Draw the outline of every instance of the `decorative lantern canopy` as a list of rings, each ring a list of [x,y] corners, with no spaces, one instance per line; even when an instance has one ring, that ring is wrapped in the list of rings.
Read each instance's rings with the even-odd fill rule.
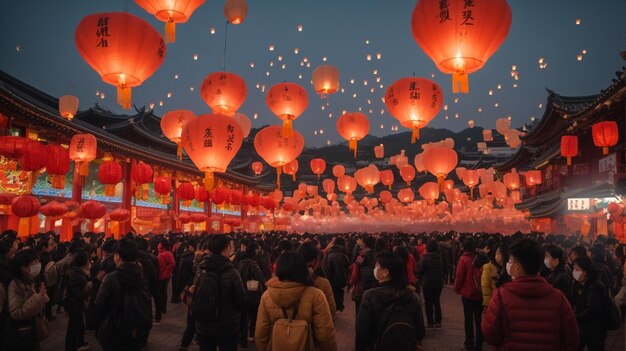
[[[506,0],[473,1],[459,0],[436,1],[428,0],[418,0],[412,15],[412,30],[414,38],[418,44],[443,73],[452,74],[453,93],[467,93],[469,89],[468,79],[467,75],[481,69],[492,55],[496,52],[508,34],[511,23],[512,16],[510,8]]]
[[[205,2],[205,0],[178,0],[174,1],[168,0],[134,0],[137,4],[150,14],[155,16],[160,21],[165,22],[165,39],[167,43],[174,43],[176,39],[175,23],[186,23],[187,22],[195,10]]]
[[[312,81],[314,88],[317,94],[321,95],[321,98],[325,98],[326,95],[335,93],[339,88],[339,71],[336,67],[329,65],[321,65],[316,68],[313,72]]]
[[[243,137],[246,138],[249,136],[251,129],[251,122],[250,120],[245,114],[241,113],[235,113],[232,117],[240,126],[242,129],[243,133]]]
[[[252,163],[252,169],[254,172],[256,176],[260,175],[263,170],[263,164],[260,162],[257,161]]]
[[[243,23],[247,14],[247,5],[246,0],[226,0],[224,7],[224,13],[227,21],[235,25]]]
[[[542,182],[542,175],[541,170],[530,170],[525,173],[526,186],[530,187],[534,187],[532,186],[540,185]]]
[[[78,110],[79,103],[79,99],[75,96],[69,95],[64,95],[59,98],[59,112],[62,117],[67,119],[71,121],[76,114]]]
[[[75,167],[79,167],[79,174],[82,176],[87,176],[89,171],[89,163],[95,159],[97,154],[97,139],[91,134],[76,134],[72,136],[69,149],[69,155],[71,160],[75,161]]]
[[[438,184],[435,182],[426,182],[419,188],[419,192],[420,196],[426,200],[432,203],[433,202],[439,198],[439,193],[440,193]]]
[[[380,158],[378,159],[384,158],[384,145],[382,144],[378,145],[380,146],[375,146],[374,149],[374,153],[376,158]]]
[[[403,179],[407,184],[407,186],[410,186],[412,181],[415,177],[416,172],[414,167],[409,164],[405,164],[400,170],[400,174]]]
[[[104,193],[106,197],[111,197],[115,195],[115,187],[122,179],[122,169],[121,165],[117,162],[113,161],[105,161],[99,166],[98,173],[99,182],[105,185],[105,189]]]
[[[187,154],[199,170],[205,172],[205,186],[208,190],[212,190],[214,186],[214,178],[213,174],[216,172],[225,172],[229,164],[241,147],[243,139],[243,133],[241,127],[229,117],[219,114],[205,114],[187,123],[183,129],[181,142]]]
[[[131,109],[131,88],[140,85],[154,73],[163,62],[166,52],[165,42],[159,33],[147,22],[140,18],[130,14],[117,12],[115,13],[98,13],[87,16],[80,21],[75,33],[75,40],[78,51],[85,60],[101,77],[104,82],[112,85],[117,86],[117,102],[125,109]]]
[[[268,126],[257,133],[254,139],[254,144],[256,152],[271,166],[276,168],[277,176],[277,185],[280,189],[280,180],[281,168],[287,164],[295,160],[300,154],[304,147],[304,139],[300,133],[293,131],[287,138],[283,133],[283,129],[279,126]]]
[[[404,188],[399,191],[397,195],[399,201],[403,202],[404,203],[409,203],[413,201],[414,199],[414,193],[411,188]]]
[[[154,179],[154,189],[155,193],[161,195],[162,204],[166,204],[169,203],[170,194],[172,189],[172,182],[171,177],[165,176],[159,176]]]
[[[39,200],[35,197],[30,195],[21,195],[13,198],[11,204],[11,212],[15,215],[20,218],[18,228],[18,237],[25,238],[29,236],[31,231],[31,222],[30,218],[37,215],[40,208],[40,204]]]
[[[484,129],[483,132],[483,141],[485,142],[489,142],[493,141],[492,130],[490,129]]]
[[[326,164],[324,159],[319,158],[315,158],[310,161],[310,165],[312,172],[318,176],[318,180],[320,178],[321,174],[323,174],[326,168]]]
[[[247,95],[247,87],[244,79],[237,75],[229,72],[220,71],[208,74],[201,85],[201,96],[206,103],[212,110],[213,114],[223,114],[229,116],[234,115],[244,102]]]
[[[394,174],[392,170],[382,170],[384,171],[380,171],[380,179],[383,185],[388,186],[390,191],[392,188],[392,186],[394,182]]]
[[[604,121],[592,125],[592,133],[593,137],[594,145],[598,147],[602,147],[603,155],[607,155],[610,147],[617,145],[619,139],[619,135],[617,122],[613,121]]]
[[[335,191],[335,181],[334,181],[331,179],[326,179],[322,182],[322,186],[324,190],[327,194],[333,194]]]
[[[345,167],[342,165],[335,165],[334,167],[333,165],[332,171],[333,175],[337,178],[344,175],[345,173]]]
[[[387,108],[392,116],[398,120],[403,126],[412,130],[412,135],[411,142],[414,143],[419,139],[419,130],[427,125],[437,114],[441,108],[443,100],[443,95],[439,87],[436,83],[424,78],[409,77],[400,79],[388,87],[384,97]]]
[[[182,153],[181,136],[183,128],[187,123],[196,118],[196,114],[191,111],[187,110],[174,110],[163,115],[160,122],[160,126],[163,133],[169,140],[177,144],[177,155],[182,161]]]
[[[286,82],[277,84],[271,87],[266,97],[266,102],[269,108],[277,117],[283,121],[283,137],[289,137],[292,129],[292,122],[300,116],[306,109],[308,105],[308,96],[306,90],[301,86],[295,83]]]
[[[356,190],[357,185],[357,181],[353,177],[346,175],[344,175],[337,178],[337,186],[339,190],[347,194],[350,194]]]
[[[443,146],[431,146],[422,153],[422,162],[426,170],[433,175],[437,177],[440,188],[442,187],[444,180],[448,173],[452,171],[456,167],[458,160],[457,153],[451,148]]]
[[[519,189],[520,185],[520,178],[518,173],[514,171],[513,172],[507,173],[504,175],[503,180],[505,185],[509,190],[514,191]]]
[[[375,165],[371,164],[367,167],[361,168],[354,173],[354,177],[359,185],[360,185],[369,193],[374,192],[374,186],[380,182],[380,173],[378,169]]]
[[[351,113],[346,113],[339,117],[336,124],[337,131],[344,139],[348,140],[350,150],[354,151],[354,157],[356,157],[357,151],[357,142],[365,137],[369,133],[370,125],[368,118],[364,114],[357,112],[353,112]]]
[[[135,193],[135,199],[139,198],[145,201],[149,198],[149,189],[148,184],[152,182],[153,178],[153,171],[151,166],[140,161],[131,169],[131,179],[135,184],[137,193]]]
[[[578,137],[573,135],[563,135],[561,138],[561,155],[567,159],[567,165],[571,167],[571,158],[577,156],[578,152]]]
[[[299,168],[299,164],[297,159],[296,159],[283,166],[283,172],[288,175],[292,175],[292,181],[296,182],[296,175]]]
[[[69,171],[70,165],[69,151],[61,146],[50,144],[46,148],[46,152],[47,156],[46,161],[46,172],[48,173],[48,177],[52,187],[56,189],[65,189],[65,181],[66,175]]]
[[[479,184],[480,178],[477,170],[465,170],[461,173],[463,174],[462,179],[461,179],[466,186],[470,188],[470,199],[473,199],[473,191],[475,186]],[[460,168],[457,168],[457,174],[459,173],[458,170]]]

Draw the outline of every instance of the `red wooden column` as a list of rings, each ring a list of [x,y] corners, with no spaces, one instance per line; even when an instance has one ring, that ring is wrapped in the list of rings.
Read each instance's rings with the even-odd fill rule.
[[[244,185],[242,188],[243,197],[242,198],[242,202],[240,206],[241,224],[243,229],[245,230],[246,226],[247,210],[247,204],[244,204],[247,191],[246,187]]]
[[[131,169],[136,165],[136,160],[131,159],[130,163],[126,162],[122,162],[122,177],[123,185],[122,204],[122,208],[131,211],[132,209],[132,192]],[[132,217],[130,221],[124,222],[120,222],[119,226],[120,232],[122,236],[130,231],[131,227]]]
[[[73,174],[72,181],[72,201],[77,202],[75,203],[82,204],[82,195],[84,183],[84,176],[81,176],[79,171],[80,167],[75,163],[74,164]],[[71,228],[72,233],[69,233],[69,238],[73,237],[73,232],[80,231],[82,220],[78,220],[78,224]],[[68,234],[66,232],[66,237]]]
[[[179,230],[180,228],[180,223],[178,220],[178,218],[180,214],[180,200],[178,196],[178,194],[176,190],[176,180],[173,179],[173,190],[174,194],[173,205],[174,217],[175,219],[173,223],[173,227],[172,230]]]

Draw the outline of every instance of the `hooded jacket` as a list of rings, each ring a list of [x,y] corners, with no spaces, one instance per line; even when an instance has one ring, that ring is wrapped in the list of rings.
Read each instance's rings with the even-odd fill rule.
[[[266,283],[268,289],[262,296],[258,312],[255,334],[256,346],[258,350],[266,350],[270,340],[273,323],[280,318],[284,318],[282,308],[291,314],[297,303],[298,307],[297,320],[307,320],[312,328],[318,350],[323,351],[333,351],[338,349],[335,334],[335,328],[328,304],[323,292],[314,287],[309,287],[297,282],[283,281],[273,278]]]
[[[329,249],[322,262],[324,272],[331,285],[334,287],[342,288],[346,286],[349,274],[349,268],[350,264],[348,256],[345,253],[344,247],[336,244]]]
[[[457,267],[454,285],[454,291],[461,296],[471,300],[478,301],[482,301],[482,294],[480,285],[482,272],[480,269],[476,269],[473,265],[473,260],[478,255],[474,252],[464,251],[460,259]]]
[[[442,258],[440,254],[435,252],[431,252],[424,255],[420,260],[418,275],[419,280],[423,287],[430,288],[443,288],[443,262]]]
[[[485,315],[482,321],[482,330],[485,342],[495,346],[496,350],[533,350],[537,351],[550,350],[576,350],[578,342],[578,329],[572,308],[563,293],[553,287],[542,278],[538,276],[524,276],[502,286],[494,292]]]

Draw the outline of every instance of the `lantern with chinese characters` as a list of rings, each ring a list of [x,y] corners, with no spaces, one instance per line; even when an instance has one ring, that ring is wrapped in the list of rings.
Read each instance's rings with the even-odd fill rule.
[[[375,146],[374,149],[374,153],[376,158],[380,158],[378,159],[384,158],[384,145],[382,144],[378,145],[380,146]]]
[[[375,165],[371,164],[367,167],[361,168],[354,173],[354,177],[359,185],[363,187],[368,193],[374,192],[374,186],[380,182],[380,173],[378,169]]]
[[[169,204],[170,195],[172,188],[172,182],[171,177],[167,176],[159,176],[154,179],[154,189],[155,193],[161,196],[161,200],[162,204]]]
[[[561,138],[561,155],[567,159],[567,165],[571,167],[571,158],[577,156],[578,152],[578,137],[573,135],[563,135]]]
[[[345,167],[342,165],[335,165],[334,167],[333,165],[332,171],[333,175],[338,178],[339,177],[344,175],[345,173]]]
[[[89,171],[89,163],[95,159],[97,154],[97,139],[91,134],[76,134],[72,136],[69,149],[69,155],[71,160],[75,161],[75,167],[79,167],[79,175],[83,176],[87,176]]]
[[[506,0],[473,1],[461,0],[434,1],[429,0],[418,0],[412,15],[412,30],[414,38],[421,48],[434,62],[439,70],[452,76],[453,93],[467,93],[469,89],[468,79],[467,75],[481,69],[489,59],[498,49],[508,35],[512,17],[511,10]]]
[[[18,237],[24,239],[28,237],[31,233],[31,217],[36,216],[40,208],[40,204],[39,200],[35,197],[30,195],[21,195],[13,198],[11,204],[11,210],[14,215],[20,218],[18,228]]]
[[[525,173],[526,186],[531,187],[542,184],[542,175],[541,170],[530,170]]]
[[[299,168],[299,164],[297,159],[296,159],[283,166],[283,172],[288,175],[292,175],[292,181],[296,182],[296,175]]]
[[[311,160],[310,165],[312,172],[318,176],[318,180],[320,178],[321,174],[323,174],[326,168],[326,164],[324,160],[320,158],[316,158]]]
[[[604,121],[592,125],[592,132],[594,145],[598,147],[602,147],[603,155],[607,155],[610,147],[617,145],[619,139],[619,135],[617,122],[613,121]]]
[[[98,173],[98,178],[100,182],[105,185],[105,190],[104,192],[105,196],[110,197],[115,196],[115,188],[118,183],[122,180],[122,169],[121,165],[117,162],[111,160],[109,161],[105,161],[99,166]]]
[[[399,201],[403,202],[404,203],[409,203],[413,201],[414,199],[414,193],[411,188],[404,188],[399,191],[397,195]]]
[[[400,168],[400,174],[403,179],[407,184],[407,186],[410,186],[412,181],[415,177],[416,172],[414,167],[409,164],[407,164]]]
[[[392,188],[392,186],[394,182],[394,175],[392,170],[382,170],[384,171],[380,171],[380,178],[383,185],[388,186],[390,191]]]
[[[155,16],[160,21],[165,22],[165,39],[167,43],[174,43],[176,39],[175,23],[186,23],[187,22],[195,10],[205,2],[205,0],[178,0],[174,1],[168,0],[134,0],[137,4],[150,14]]]
[[[240,24],[244,21],[247,14],[247,5],[246,0],[226,0],[224,7],[224,13],[227,20],[231,23],[235,25]]]
[[[214,189],[214,172],[225,172],[229,164],[241,147],[243,139],[243,133],[241,128],[232,118],[219,114],[205,114],[187,123],[183,129],[181,141],[186,152],[199,170],[205,172],[205,187],[209,190]]]
[[[422,162],[426,170],[433,175],[437,177],[440,188],[442,190],[443,182],[448,173],[456,167],[458,160],[457,153],[451,148],[443,146],[431,146],[422,153]]]
[[[260,175],[263,170],[263,165],[261,162],[255,161],[257,162],[253,162],[251,167],[254,172],[256,176]]]
[[[268,126],[257,133],[254,139],[254,144],[256,152],[271,166],[276,168],[277,178],[277,187],[280,188],[280,176],[282,167],[296,159],[300,154],[304,147],[304,139],[301,134],[294,130],[288,137],[285,137],[280,126]]]
[[[244,114],[240,113],[235,113],[232,117],[240,126],[242,129],[243,133],[243,137],[246,138],[249,136],[251,129],[251,122],[249,118]]]
[[[199,207],[203,208],[204,207],[204,203],[208,201],[210,198],[210,193],[201,185],[199,185],[195,187],[195,198],[198,203],[199,203]]]
[[[104,82],[112,85],[117,86],[117,102],[125,109],[131,109],[131,88],[141,85],[145,81],[157,70],[164,60],[166,52],[165,42],[159,33],[146,21],[128,13],[98,13],[87,16],[80,21],[75,33],[75,40],[78,51],[85,60],[101,77]]]
[[[354,152],[354,157],[356,157],[357,151],[357,142],[365,137],[369,133],[370,125],[368,118],[363,114],[359,112],[352,112],[350,113],[346,113],[339,117],[336,124],[337,131],[341,136],[349,142],[349,149]]]
[[[213,114],[221,114],[229,116],[234,115],[244,102],[247,95],[247,89],[246,84],[243,78],[233,73],[221,71],[208,74],[201,85],[201,96],[206,103],[212,110]]]
[[[479,184],[480,179],[477,170],[465,170],[461,173],[463,174],[462,179],[461,179],[466,186],[470,188],[470,199],[474,199],[473,193],[474,187]],[[457,168],[457,174],[460,173],[458,172],[459,168]]]
[[[387,90],[384,97],[387,108],[393,117],[397,119],[403,126],[412,130],[411,142],[414,143],[419,139],[419,130],[427,125],[437,114],[441,108],[443,100],[443,95],[439,87],[436,83],[424,78],[409,77],[400,79],[391,85]]]
[[[59,98],[59,112],[62,117],[67,119],[71,121],[76,114],[78,110],[79,100],[76,96],[68,95],[64,95]]]
[[[109,214],[109,218],[111,221],[111,231],[115,240],[119,240],[121,237],[121,230],[120,225],[122,222],[126,222],[130,220],[130,211],[126,209],[119,208],[112,210]]]
[[[183,128],[188,122],[196,118],[196,115],[192,111],[186,110],[174,110],[167,113],[161,118],[160,125],[162,131],[165,136],[171,141],[177,144],[177,155],[182,161],[182,153],[181,136]]]
[[[61,146],[50,144],[46,148],[47,157],[46,160],[46,170],[51,186],[55,189],[65,189],[65,184],[66,175],[69,171],[70,165],[69,151]]]
[[[151,166],[141,161],[135,164],[131,170],[131,179],[135,184],[135,197],[146,201],[149,196],[149,189],[148,184],[152,182],[153,178],[153,171]]]
[[[312,81],[315,90],[323,99],[327,95],[335,93],[339,88],[339,71],[336,67],[329,65],[321,65],[316,68],[313,72]]]
[[[344,175],[337,178],[337,186],[339,190],[347,194],[350,194],[356,190],[357,182],[353,177],[346,175]]]
[[[266,97],[266,102],[269,108],[277,117],[283,121],[283,137],[289,137],[292,130],[292,122],[300,116],[306,109],[308,105],[308,96],[306,90],[301,86],[295,83],[285,82],[274,85],[270,88]]]
[[[435,182],[426,182],[419,188],[419,192],[420,196],[431,203],[438,199],[439,197],[439,187],[437,183]]]

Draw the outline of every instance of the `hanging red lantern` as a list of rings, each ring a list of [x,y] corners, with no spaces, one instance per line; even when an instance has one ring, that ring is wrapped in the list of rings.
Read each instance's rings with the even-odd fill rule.
[[[76,29],[75,40],[78,51],[85,60],[101,77],[104,82],[117,87],[117,102],[125,109],[131,109],[131,88],[141,85],[145,81],[157,70],[164,60],[166,52],[165,42],[159,33],[145,20],[125,12],[116,12],[114,13],[96,13],[83,18]]]
[[[515,191],[519,189],[520,185],[520,181],[519,174],[515,172],[509,172],[511,173],[506,173],[503,178],[504,183],[509,190],[511,191]]]
[[[313,72],[312,81],[316,93],[320,95],[322,99],[327,95],[335,93],[339,88],[339,71],[336,67],[329,65],[321,65],[316,68]]]
[[[170,195],[172,188],[172,184],[171,177],[161,176],[154,179],[154,189],[155,193],[160,195],[162,200],[162,204],[169,204]]]
[[[260,175],[263,170],[263,164],[260,162],[257,161],[252,163],[252,169],[257,176]]]
[[[238,75],[228,72],[221,71],[208,74],[201,85],[201,96],[206,103],[212,110],[213,114],[222,114],[228,116],[234,115],[244,102],[247,95],[247,87],[244,79]]]
[[[76,114],[78,110],[79,101],[76,96],[68,95],[64,95],[59,98],[59,112],[61,116],[71,121]]]
[[[227,21],[235,25],[241,24],[244,21],[247,14],[247,5],[246,0],[226,0],[224,7],[224,13]]]
[[[205,0],[178,0],[174,1],[168,0],[134,0],[137,4],[150,14],[155,16],[160,21],[165,22],[165,37],[166,43],[174,43],[176,40],[176,35],[175,24],[187,22],[195,10],[205,2]]]
[[[530,170],[525,173],[526,186],[527,185],[528,187],[532,187],[536,185],[542,184],[542,175],[541,170]]]
[[[48,173],[48,177],[52,187],[56,189],[65,189],[65,183],[66,175],[69,171],[70,165],[69,151],[61,146],[50,144],[46,148],[47,157],[46,162],[46,172]]]
[[[193,184],[189,182],[183,182],[177,187],[176,192],[179,198],[183,200],[183,202],[184,206],[188,207],[191,205],[191,201],[194,199],[195,195],[195,189]]]
[[[195,189],[195,198],[197,202],[198,200],[199,206],[200,207],[204,207],[204,203],[210,200],[210,196],[209,192],[203,187],[204,186],[198,185]]]
[[[617,122],[613,121],[604,121],[592,125],[592,133],[593,137],[594,145],[598,147],[602,147],[603,155],[607,155],[610,147],[617,145],[619,139],[619,135]]]
[[[338,118],[336,125],[336,129],[341,136],[349,142],[349,149],[354,151],[354,157],[356,157],[357,151],[357,142],[365,137],[369,133],[370,125],[368,118],[364,114],[357,112],[353,112],[351,113],[345,113]]]
[[[118,183],[122,181],[122,169],[121,165],[117,162],[113,161],[105,161],[98,167],[98,178],[100,182],[105,185],[105,190],[104,192],[105,196],[110,197],[115,196],[115,188]]]
[[[414,167],[409,164],[407,164],[400,168],[400,172],[401,176],[403,179],[407,184],[407,186],[410,186],[412,181],[415,177],[416,172]]]
[[[109,218],[111,221],[111,231],[115,240],[119,240],[121,237],[120,223],[130,220],[130,211],[126,209],[118,208],[109,213]]]
[[[58,218],[64,215],[68,212],[67,206],[56,201],[51,201],[43,205],[39,208],[39,212],[44,216],[54,218]]]
[[[567,165],[571,167],[571,158],[577,156],[578,152],[578,137],[573,135],[563,135],[561,138],[561,155],[567,159]]]
[[[326,168],[326,163],[324,159],[319,158],[315,158],[310,161],[310,165],[312,172],[318,176],[318,180],[320,177],[324,172]]]
[[[24,155],[26,144],[32,141],[28,139],[23,137],[15,136],[7,135],[9,136],[0,136],[0,155],[10,159],[20,159]]]
[[[47,159],[48,155],[46,153],[46,147],[40,142],[31,140],[25,144],[24,149],[24,153],[21,158],[20,162],[22,171],[37,171],[41,169],[46,166]]]
[[[69,155],[71,160],[75,161],[75,167],[79,167],[79,174],[82,176],[87,176],[89,171],[89,163],[95,159],[97,154],[97,139],[91,134],[76,134],[72,136],[69,149]]]
[[[152,182],[153,178],[153,171],[151,166],[140,161],[136,164],[135,164],[131,171],[131,179],[134,183],[139,192],[135,194],[135,198],[139,198],[145,201],[149,198],[149,189],[148,184]]]
[[[186,213],[183,213],[179,215],[178,219],[182,224],[186,224],[190,222],[191,221],[191,217],[190,215]]]
[[[506,0],[473,1],[459,0],[434,1],[429,0],[418,0],[412,15],[412,30],[414,38],[421,48],[434,62],[439,70],[448,74],[452,74],[453,92],[467,93],[469,89],[467,75],[481,69],[489,59],[498,49],[508,35],[512,17],[511,10]]]
[[[256,152],[260,156],[271,166],[276,168],[277,174],[277,187],[280,188],[280,180],[281,168],[287,164],[295,160],[300,154],[304,147],[304,140],[301,134],[294,130],[288,137],[285,137],[280,126],[268,126],[257,133],[254,139],[254,144]]]
[[[23,238],[23,239],[27,237],[31,234],[31,217],[36,216],[40,208],[40,204],[39,200],[35,197],[30,195],[22,195],[14,197],[11,203],[11,210],[13,214],[20,218],[18,229],[18,237]]]
[[[181,136],[183,128],[188,122],[196,118],[196,115],[192,111],[186,110],[174,110],[163,115],[160,122],[160,126],[163,133],[169,140],[177,144],[177,155],[181,161],[182,159],[182,153]]]
[[[306,109],[308,105],[308,96],[306,90],[301,86],[295,83],[284,82],[275,85],[270,88],[266,97],[266,102],[269,108],[277,117],[283,121],[283,137],[290,137],[293,128],[292,125],[293,120],[297,119]]]
[[[84,218],[91,220],[96,220],[102,218],[106,213],[106,206],[96,201],[92,200],[84,201],[80,206],[80,210]]]
[[[380,178],[383,185],[388,186],[390,191],[392,188],[392,186],[394,182],[394,175],[392,170],[385,170],[380,172]]]

